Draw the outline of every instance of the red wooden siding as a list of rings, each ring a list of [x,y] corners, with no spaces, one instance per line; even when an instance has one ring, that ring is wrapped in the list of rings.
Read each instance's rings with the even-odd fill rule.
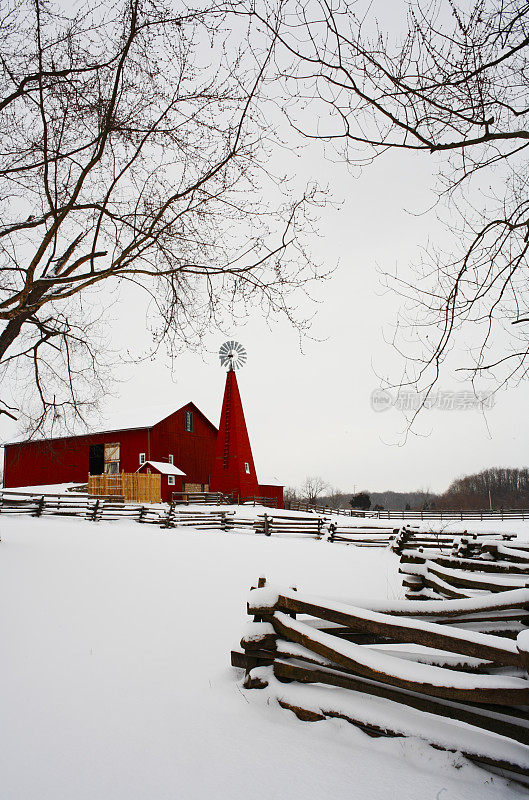
[[[89,466],[88,461],[90,444],[120,443],[120,471],[135,472],[139,465],[139,452],[147,452],[148,434],[146,428],[138,430],[120,431],[21,443],[17,444],[9,444],[5,446],[5,467],[4,482],[6,487],[40,485],[73,482],[86,483]]]
[[[120,471],[135,472],[140,465],[139,454],[144,453],[147,460],[168,462],[170,453],[174,459],[174,465],[186,473],[186,481],[190,483],[209,483],[217,430],[194,404],[189,403],[152,427],[99,433],[6,445],[4,460],[4,483],[6,487],[41,485],[74,482],[83,483],[87,481],[89,466],[89,446],[93,444],[120,443]],[[193,412],[193,432],[184,431],[185,410]]]
[[[174,465],[186,473],[186,483],[209,484],[217,434],[217,429],[199,410],[194,404],[189,403],[176,411],[170,416],[153,426],[151,433],[151,459],[155,461],[162,461],[167,462],[170,454],[174,455]],[[191,411],[193,415],[193,432],[185,431],[185,411]]]
[[[211,491],[218,491],[228,494],[232,493],[240,497],[253,497],[259,495],[259,487],[242,405],[235,372],[230,370],[227,374],[221,417],[215,452],[210,488]],[[249,473],[245,468],[246,463],[249,467]]]
[[[268,498],[276,501],[276,508],[283,508],[283,486],[266,484],[259,484],[259,496],[264,498]]]

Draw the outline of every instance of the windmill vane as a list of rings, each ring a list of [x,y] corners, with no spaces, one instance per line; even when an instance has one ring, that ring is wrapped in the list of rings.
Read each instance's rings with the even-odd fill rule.
[[[245,348],[237,341],[232,340],[226,342],[220,347],[219,354],[220,363],[222,367],[228,366],[228,371],[237,369],[243,366],[247,359],[247,354]]]

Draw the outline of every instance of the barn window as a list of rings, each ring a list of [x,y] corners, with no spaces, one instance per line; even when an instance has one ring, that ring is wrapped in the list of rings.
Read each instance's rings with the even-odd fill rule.
[[[146,460],[146,454],[144,453],[140,453],[139,456],[139,461],[140,465],[144,464]]]
[[[250,474],[250,467],[248,462],[245,462],[244,466],[245,468],[245,472],[248,474]]]
[[[189,432],[193,432],[193,412],[191,411],[185,411],[185,431]]]
[[[168,485],[175,485],[175,476],[173,475],[169,475],[168,478]]]
[[[104,453],[105,473],[110,474],[115,474],[119,473],[120,465],[120,443],[105,443],[104,448]]]
[[[174,465],[174,456],[171,454],[169,454],[168,459],[168,463],[172,465]]]

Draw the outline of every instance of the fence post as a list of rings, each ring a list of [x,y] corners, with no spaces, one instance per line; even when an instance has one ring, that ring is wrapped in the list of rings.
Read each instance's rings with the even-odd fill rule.
[[[92,521],[97,521],[97,515],[99,507],[100,500],[96,499],[91,517]]]
[[[45,503],[45,499],[43,495],[39,500],[38,505],[36,511],[36,517],[40,517],[43,511]]]
[[[264,533],[266,536],[270,536],[271,534],[268,515],[265,512],[264,517]]]
[[[331,543],[334,542],[334,537],[336,530],[337,525],[333,522],[331,522],[329,526],[329,531],[330,533],[329,540]]]

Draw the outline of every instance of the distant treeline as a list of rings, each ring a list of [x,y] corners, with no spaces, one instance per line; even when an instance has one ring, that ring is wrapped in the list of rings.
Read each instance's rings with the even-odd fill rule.
[[[400,510],[405,509],[408,504],[412,508],[422,508],[436,499],[436,495],[422,491],[406,492],[396,492],[392,491],[376,492],[372,492],[364,490],[370,497],[372,509],[379,505],[385,510]],[[332,507],[347,508],[351,507],[350,503],[353,493],[334,493],[334,494],[318,498],[318,503]]]
[[[373,492],[362,490],[369,495],[372,509],[396,510],[474,509],[485,509],[492,505],[493,510],[529,508],[529,468],[490,468],[479,473],[455,479],[444,494],[436,494],[423,491],[407,492]],[[318,497],[318,503],[334,507],[350,508],[353,493],[335,493]]]
[[[529,508],[529,469],[491,468],[473,475],[467,476],[455,480],[437,502],[442,504],[443,508],[476,509],[489,507],[489,498],[494,509],[506,508],[505,509]]]

